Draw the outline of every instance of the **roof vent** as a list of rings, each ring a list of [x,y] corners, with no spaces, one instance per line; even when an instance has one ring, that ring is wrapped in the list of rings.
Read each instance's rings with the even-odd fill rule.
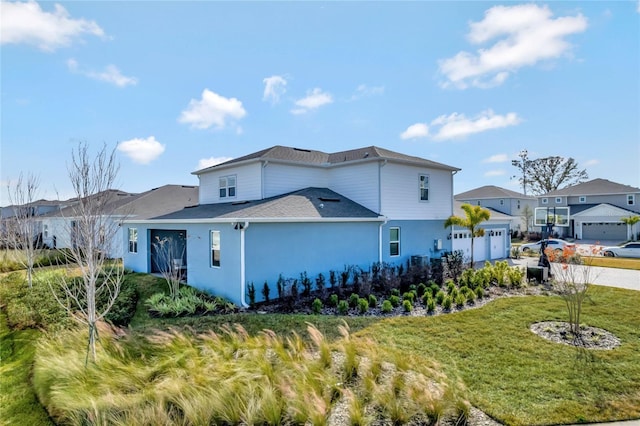
[[[338,198],[320,197],[319,196],[319,200],[323,201],[324,202],[339,202],[342,201]]]
[[[242,205],[247,204],[251,201],[246,200],[242,201],[232,202],[231,205]]]
[[[306,152],[312,152],[308,149],[296,148],[294,147],[293,149],[297,151]]]

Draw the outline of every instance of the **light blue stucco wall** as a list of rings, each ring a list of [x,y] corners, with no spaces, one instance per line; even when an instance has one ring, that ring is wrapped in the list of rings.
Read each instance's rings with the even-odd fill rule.
[[[344,270],[344,266],[358,266],[365,269],[378,260],[378,248],[379,222],[351,222],[349,223],[252,223],[246,231],[245,237],[246,251],[246,282],[253,282],[256,288],[256,301],[264,300],[261,291],[266,280],[270,287],[270,298],[277,297],[277,280],[280,274],[285,278],[299,279],[301,273],[306,272],[315,287],[315,279],[321,272],[325,277],[327,287],[329,283],[329,273],[332,269],[338,273]]]
[[[429,259],[438,258],[446,252],[450,252],[452,248],[451,240],[446,239],[450,229],[444,228],[444,220],[403,220],[401,221],[388,221],[383,227],[382,238],[383,236],[383,262],[399,265],[400,264],[406,265],[412,256],[416,255],[429,257]],[[390,227],[400,227],[400,256],[390,256]],[[434,241],[438,239],[442,241],[442,250],[436,250]]]

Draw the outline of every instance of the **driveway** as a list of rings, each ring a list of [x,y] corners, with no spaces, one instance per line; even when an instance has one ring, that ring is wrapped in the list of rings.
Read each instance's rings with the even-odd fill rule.
[[[621,288],[640,291],[640,271],[615,268],[594,267],[590,267],[589,276],[589,280],[593,284],[605,286]],[[520,259],[510,259],[513,265],[524,266],[537,266],[538,260],[537,258],[522,258]]]

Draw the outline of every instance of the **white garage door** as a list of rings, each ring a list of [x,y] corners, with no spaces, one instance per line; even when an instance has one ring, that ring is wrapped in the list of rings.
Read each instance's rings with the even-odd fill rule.
[[[500,259],[505,258],[505,242],[506,230],[502,229],[497,230],[488,231],[490,237],[490,241],[491,259]]]
[[[616,240],[623,241],[627,239],[627,225],[623,223],[582,223],[582,239],[597,240]]]
[[[452,236],[452,247],[453,251],[461,250],[463,253],[465,261],[470,260],[471,256],[471,237],[469,231],[455,231]],[[474,240],[474,262],[482,261],[486,260],[485,237],[476,237]]]

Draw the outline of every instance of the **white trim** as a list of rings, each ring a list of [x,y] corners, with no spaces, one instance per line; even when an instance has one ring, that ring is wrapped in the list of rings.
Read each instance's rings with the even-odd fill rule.
[[[240,299],[242,307],[249,307],[245,300],[245,284],[246,274],[245,251],[245,231],[249,226],[249,222],[244,222],[244,226],[241,227],[240,232],[240,287],[241,295]]]
[[[395,226],[393,227],[389,227],[389,233],[390,231],[389,238],[389,243],[390,257],[397,257],[401,256],[401,230],[399,226]],[[394,255],[394,254],[391,253],[391,244],[397,244],[398,246],[398,253]],[[396,231],[397,229],[398,239],[396,240],[391,240],[391,231],[395,229]]]

